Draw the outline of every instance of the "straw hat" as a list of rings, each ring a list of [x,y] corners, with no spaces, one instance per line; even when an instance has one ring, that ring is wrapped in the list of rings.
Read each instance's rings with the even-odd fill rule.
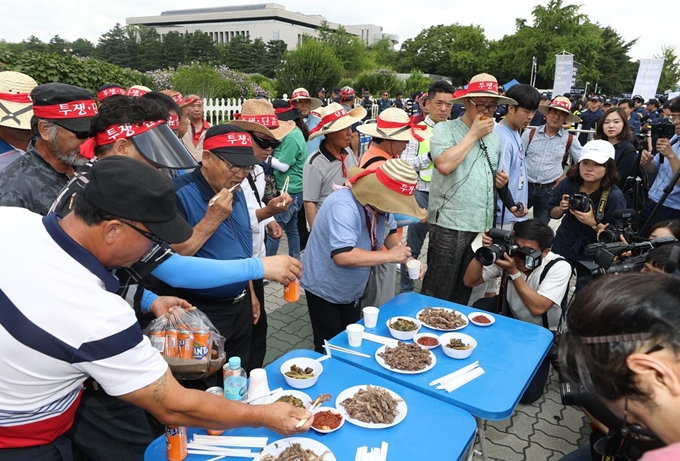
[[[496,78],[489,74],[484,73],[473,76],[466,89],[457,91],[453,99],[448,101],[450,103],[462,103],[465,99],[473,97],[483,97],[498,98],[498,104],[504,104],[517,105],[517,102],[513,99],[503,96],[498,93],[498,83]]]
[[[356,107],[348,112],[340,103],[331,103],[320,111],[321,120],[317,126],[311,130],[309,140],[331,133],[340,131],[362,120],[367,114],[366,110],[361,106]]]
[[[304,88],[298,88],[293,91],[290,101],[293,102],[299,100],[305,100],[305,99],[310,101],[310,110],[316,109],[322,106],[322,102],[320,99],[311,97],[308,91]]]
[[[549,105],[539,105],[538,109],[542,114],[547,115],[550,109],[552,109],[567,113],[566,123],[578,123],[582,121],[579,117],[571,113],[571,101],[567,98],[563,96],[559,96],[551,101]]]
[[[280,121],[276,115],[273,106],[269,101],[262,99],[249,99],[243,102],[241,112],[235,115],[236,119],[228,123],[240,127],[245,130],[263,134],[274,139],[281,140],[296,127],[295,122],[289,121]]]
[[[33,115],[32,106],[32,102],[29,96],[32,90],[37,86],[37,82],[29,76],[19,72],[10,71],[0,72],[0,126],[12,128],[30,130],[30,122]]]
[[[128,89],[127,94],[128,96],[139,97],[146,93],[151,92],[151,89],[145,86],[141,85],[133,85]]]
[[[426,123],[415,124],[403,109],[395,108],[388,108],[378,115],[376,123],[366,124],[357,127],[357,130],[361,133],[372,137],[398,141],[410,141],[415,140],[419,142],[429,139],[432,135],[432,131],[427,129]]]
[[[179,92],[170,89],[166,89],[159,92],[169,96],[182,108],[187,107],[185,106],[191,105],[199,100],[194,98],[186,98]]]
[[[351,188],[354,197],[363,205],[370,205],[383,212],[401,214],[415,217],[419,219],[424,219],[426,215],[416,201],[414,195],[416,188],[418,176],[414,169],[406,162],[400,159],[389,159],[383,163],[376,169],[364,169],[357,167],[350,167],[349,172]]]

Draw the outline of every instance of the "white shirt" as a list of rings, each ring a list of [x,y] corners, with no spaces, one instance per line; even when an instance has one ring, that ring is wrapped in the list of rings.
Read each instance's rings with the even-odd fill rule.
[[[572,272],[571,265],[566,261],[561,261],[554,264],[539,285],[539,280],[543,271],[549,262],[561,256],[550,252],[543,259],[541,265],[530,273],[528,277],[520,272],[521,276],[531,288],[539,294],[551,300],[553,304],[547,311],[549,328],[553,330],[557,328],[561,312],[560,304],[568,287]],[[506,295],[508,305],[516,319],[543,326],[542,315],[534,316],[525,305],[518,293],[513,282],[509,280]],[[502,271],[496,264],[483,267],[483,277],[485,282],[501,276]]]
[[[242,182],[241,187],[246,198],[253,238],[253,257],[258,258],[266,257],[265,235],[266,233],[266,226],[271,222],[275,220],[272,216],[259,223],[256,214],[256,210],[266,207],[263,203],[259,202],[250,185],[248,177]],[[254,178],[255,185],[260,198],[264,195],[265,185],[265,176],[264,171],[261,165],[255,165],[251,174]]]

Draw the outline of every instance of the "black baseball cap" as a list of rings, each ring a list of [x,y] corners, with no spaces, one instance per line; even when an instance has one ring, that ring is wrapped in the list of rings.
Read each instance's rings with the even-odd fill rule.
[[[33,102],[33,111],[36,118],[48,120],[70,131],[84,133],[89,131],[92,118],[97,114],[97,106],[93,93],[83,88],[72,85],[60,83],[47,83],[36,87],[32,90],[30,95]]]
[[[317,89],[317,93],[320,92],[327,93],[327,90],[323,87],[318,87]]]
[[[635,95],[631,98],[633,101],[637,100],[641,100],[639,101],[644,102],[644,97],[638,94],[636,95]]]
[[[543,93],[540,95],[540,99],[543,100],[549,100],[551,99],[549,94],[547,93]]]
[[[173,181],[151,166],[137,160],[123,156],[110,156],[95,162],[90,171],[89,180],[83,191],[83,198],[92,205],[102,211],[115,217],[143,223],[152,234],[170,244],[184,242],[192,236],[193,228],[176,212],[175,201],[175,190]]]
[[[272,101],[272,105],[274,109],[275,113],[277,117],[280,121],[293,121],[299,118],[302,118],[302,115],[300,111],[292,106],[288,101],[276,99]]]
[[[242,128],[232,124],[215,125],[208,129],[206,133],[203,145],[204,149],[235,165],[240,167],[251,166],[259,163],[254,154],[251,135]]]
[[[332,92],[338,94],[339,94],[340,90],[341,89],[336,87],[332,89]]]
[[[645,105],[649,105],[651,104],[658,108],[660,107],[660,104],[658,100],[654,98],[652,98],[646,102]]]

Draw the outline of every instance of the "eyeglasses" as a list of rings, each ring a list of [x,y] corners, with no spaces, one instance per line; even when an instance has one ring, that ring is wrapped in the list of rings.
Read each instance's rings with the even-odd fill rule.
[[[220,155],[212,154],[214,155],[220,160],[224,162],[232,173],[237,173],[241,171],[248,173],[252,172],[254,168],[252,165],[246,166],[239,166],[235,165],[219,156]]]
[[[161,245],[165,242],[164,241],[158,237],[148,232],[143,230],[128,222],[123,220],[119,220],[124,224],[125,224],[153,242],[154,244]]]
[[[475,106],[475,107],[478,112],[482,112],[489,111],[494,112],[498,108],[498,104],[487,105],[485,104],[477,103],[472,100],[468,98],[468,100],[471,104]]]
[[[673,114],[669,116],[668,117],[668,121],[672,123],[680,122],[680,114]]]
[[[259,147],[263,149],[267,149],[271,147],[271,148],[276,149],[281,143],[282,142],[278,140],[274,140],[264,139],[259,137],[253,134],[253,132],[249,132],[252,138]]]

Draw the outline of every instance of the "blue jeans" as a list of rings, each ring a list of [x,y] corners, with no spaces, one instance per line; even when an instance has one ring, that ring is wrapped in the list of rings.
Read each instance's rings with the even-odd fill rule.
[[[549,224],[550,220],[549,209],[548,205],[552,197],[554,191],[555,190],[549,187],[543,188],[537,188],[529,184],[528,194],[528,207],[533,209],[533,216],[545,224]]]
[[[299,260],[300,258],[300,242],[297,218],[299,210],[302,206],[302,192],[298,193],[291,193],[292,202],[288,210],[282,213],[275,215],[275,219],[282,228],[286,235],[288,241],[289,255]],[[272,256],[277,254],[279,247],[279,239],[267,238],[266,251],[267,256]]]
[[[411,249],[412,257],[418,259],[422,249],[423,244],[428,232],[428,227],[427,223],[409,224],[406,242]],[[402,268],[400,275],[400,293],[409,292],[413,292],[414,288],[414,280],[408,276],[408,271]],[[416,190],[415,195],[416,200],[419,206],[426,209],[428,208],[429,194],[430,193]]]

